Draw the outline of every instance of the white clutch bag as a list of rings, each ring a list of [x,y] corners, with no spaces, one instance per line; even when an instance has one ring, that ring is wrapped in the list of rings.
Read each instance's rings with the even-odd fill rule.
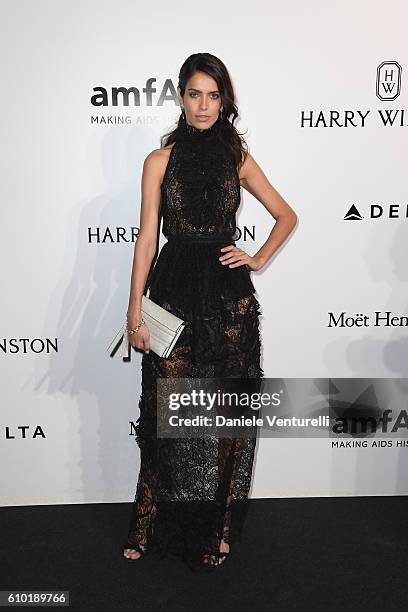
[[[165,358],[169,357],[171,352],[186,324],[186,322],[172,313],[157,304],[145,295],[142,296],[141,311],[142,315],[146,322],[150,338],[150,349],[159,356]],[[125,322],[108,346],[107,351],[111,354],[119,342],[121,342],[121,358],[130,357],[130,345]]]

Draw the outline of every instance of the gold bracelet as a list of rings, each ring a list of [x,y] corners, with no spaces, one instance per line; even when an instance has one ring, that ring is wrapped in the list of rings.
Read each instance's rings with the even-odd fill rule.
[[[137,333],[142,325],[145,324],[145,320],[142,318],[140,323],[138,323],[134,329],[130,330],[127,327],[127,333],[130,334]]]

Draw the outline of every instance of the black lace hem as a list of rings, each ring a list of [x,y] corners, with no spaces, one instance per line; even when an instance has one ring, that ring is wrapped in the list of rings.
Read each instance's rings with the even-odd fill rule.
[[[250,378],[260,385],[263,375],[260,360],[259,304],[253,294],[239,300],[223,300],[223,307],[210,317],[195,316],[193,307],[185,311],[167,301],[159,304],[188,321],[169,358],[163,359],[151,352],[142,356],[142,391],[139,402],[140,415],[136,422],[136,441],[141,451],[141,465],[126,547],[156,553],[161,557],[171,554],[179,555],[192,569],[200,569],[203,555],[217,552],[222,538],[230,544],[240,541],[248,507],[248,500],[258,428],[253,428],[252,437],[215,439],[211,438],[166,439],[157,437],[157,379],[161,377],[229,377]]]

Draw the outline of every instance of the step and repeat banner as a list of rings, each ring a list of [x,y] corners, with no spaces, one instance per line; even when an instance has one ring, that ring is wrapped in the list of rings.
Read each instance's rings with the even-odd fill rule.
[[[2,49],[1,144],[1,219],[2,297],[0,309],[1,408],[1,505],[16,505],[132,501],[141,460],[134,435],[141,387],[141,353],[133,350],[130,363],[108,355],[107,346],[126,319],[134,245],[139,231],[142,167],[147,154],[160,146],[160,136],[175,126],[180,113],[176,91],[179,68],[190,54],[206,50],[224,61],[233,79],[240,116],[237,126],[268,179],[298,215],[298,224],[288,239],[262,270],[250,273],[261,305],[262,367],[278,401],[278,420],[260,431],[251,494],[252,498],[408,494],[407,376],[408,352],[408,206],[407,202],[408,54],[405,31],[408,8],[401,0],[387,3],[387,14],[399,15],[392,28],[384,27],[384,9],[380,2],[322,1],[284,3],[273,0],[238,6],[209,1],[201,14],[160,1],[152,6],[121,0],[115,2],[2,1],[1,42]],[[275,222],[264,205],[244,190],[238,216],[239,246],[252,255],[264,244]]]

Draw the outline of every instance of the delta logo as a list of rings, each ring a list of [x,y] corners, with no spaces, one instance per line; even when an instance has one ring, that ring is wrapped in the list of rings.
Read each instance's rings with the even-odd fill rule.
[[[408,218],[408,205],[396,204],[383,205],[377,204],[370,204],[366,215],[363,214],[355,204],[352,204],[347,211],[342,220],[351,221],[361,221],[365,219],[371,220],[380,219],[397,219]]]

